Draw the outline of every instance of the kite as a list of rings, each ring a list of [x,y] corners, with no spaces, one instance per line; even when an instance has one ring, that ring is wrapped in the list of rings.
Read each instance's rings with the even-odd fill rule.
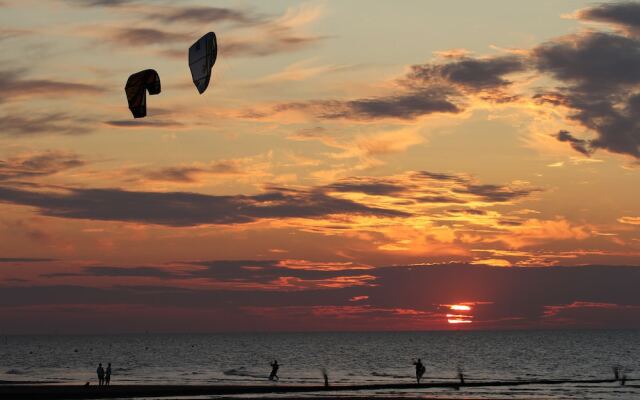
[[[131,75],[128,79],[125,88],[125,90],[129,106],[134,118],[141,118],[146,116],[146,91],[148,91],[150,95],[155,95],[161,93],[161,83],[158,73],[152,69],[147,69]]]
[[[209,32],[199,39],[189,48],[188,61],[193,81],[199,93],[202,94],[207,88],[210,80],[212,68],[216,61],[217,55],[217,43],[215,33]]]

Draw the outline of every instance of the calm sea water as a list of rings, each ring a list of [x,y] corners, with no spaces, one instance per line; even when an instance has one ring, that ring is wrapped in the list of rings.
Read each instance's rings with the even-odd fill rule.
[[[425,380],[443,381],[456,379],[457,367],[463,368],[467,381],[558,378],[581,379],[611,378],[613,365],[621,365],[630,379],[640,378],[640,331],[515,331],[508,332],[290,333],[259,334],[135,335],[83,336],[10,336],[0,338],[0,380],[44,380],[67,384],[77,384],[95,380],[95,370],[98,362],[111,362],[113,367],[112,384],[159,383],[200,384],[265,384],[270,371],[269,362],[276,358],[281,365],[279,375],[283,384],[322,384],[321,368],[327,368],[331,384],[412,382],[414,378],[413,358],[421,358],[426,366]],[[433,389],[409,392],[349,393],[362,396],[383,395],[416,395],[440,398],[491,399],[640,399],[640,389],[611,383],[489,388],[464,388],[458,392],[448,389]],[[640,382],[631,380],[627,385],[638,386]]]

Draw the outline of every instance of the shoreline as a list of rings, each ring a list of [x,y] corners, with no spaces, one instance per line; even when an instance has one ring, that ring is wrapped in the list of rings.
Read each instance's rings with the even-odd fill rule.
[[[311,393],[343,393],[373,390],[449,389],[458,390],[462,388],[538,385],[578,384],[620,383],[613,379],[567,380],[492,381],[482,382],[466,382],[463,386],[456,382],[404,383],[396,383],[324,386],[316,385],[215,385],[115,385],[106,387],[95,386],[36,384],[0,384],[0,398],[15,399],[50,400],[77,399],[141,398],[150,397],[199,396],[249,395]],[[388,398],[396,398],[405,396],[392,395]],[[634,388],[639,386],[633,385],[626,385]]]

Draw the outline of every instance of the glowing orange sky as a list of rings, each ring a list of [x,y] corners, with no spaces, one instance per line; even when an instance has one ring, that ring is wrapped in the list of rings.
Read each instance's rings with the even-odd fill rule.
[[[151,326],[163,330],[220,330],[213,321],[229,319],[228,329],[449,329],[451,324],[486,330],[499,327],[628,326],[640,303],[619,287],[639,277],[635,268],[640,261],[640,215],[639,196],[640,124],[635,106],[640,80],[640,39],[622,4],[595,5],[582,1],[517,4],[507,1],[465,2],[462,16],[459,2],[287,2],[179,2],[53,0],[47,1],[0,1],[0,212],[0,312],[0,317],[15,318],[15,331],[36,331],[44,314],[56,330],[94,324],[85,313],[89,309],[129,331]],[[208,91],[200,96],[191,82],[186,60],[187,47],[210,29],[217,33],[220,50]],[[163,93],[148,98],[148,117],[131,119],[123,89],[128,76],[147,67],[159,71]],[[565,272],[552,267],[598,265],[605,269],[573,268],[567,296],[543,291]],[[509,285],[525,285],[531,270],[541,274],[529,307]],[[469,275],[507,276],[490,291],[466,280]],[[613,285],[594,293],[585,282],[608,275]],[[155,307],[151,292],[165,299],[168,319]],[[441,275],[446,291],[435,287],[430,274]],[[408,292],[436,292],[427,300]]]

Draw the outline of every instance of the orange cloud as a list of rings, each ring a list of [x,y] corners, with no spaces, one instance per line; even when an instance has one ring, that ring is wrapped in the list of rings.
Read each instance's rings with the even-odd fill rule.
[[[626,216],[622,217],[619,217],[617,221],[623,224],[638,225],[640,225],[640,217],[637,217]]]

